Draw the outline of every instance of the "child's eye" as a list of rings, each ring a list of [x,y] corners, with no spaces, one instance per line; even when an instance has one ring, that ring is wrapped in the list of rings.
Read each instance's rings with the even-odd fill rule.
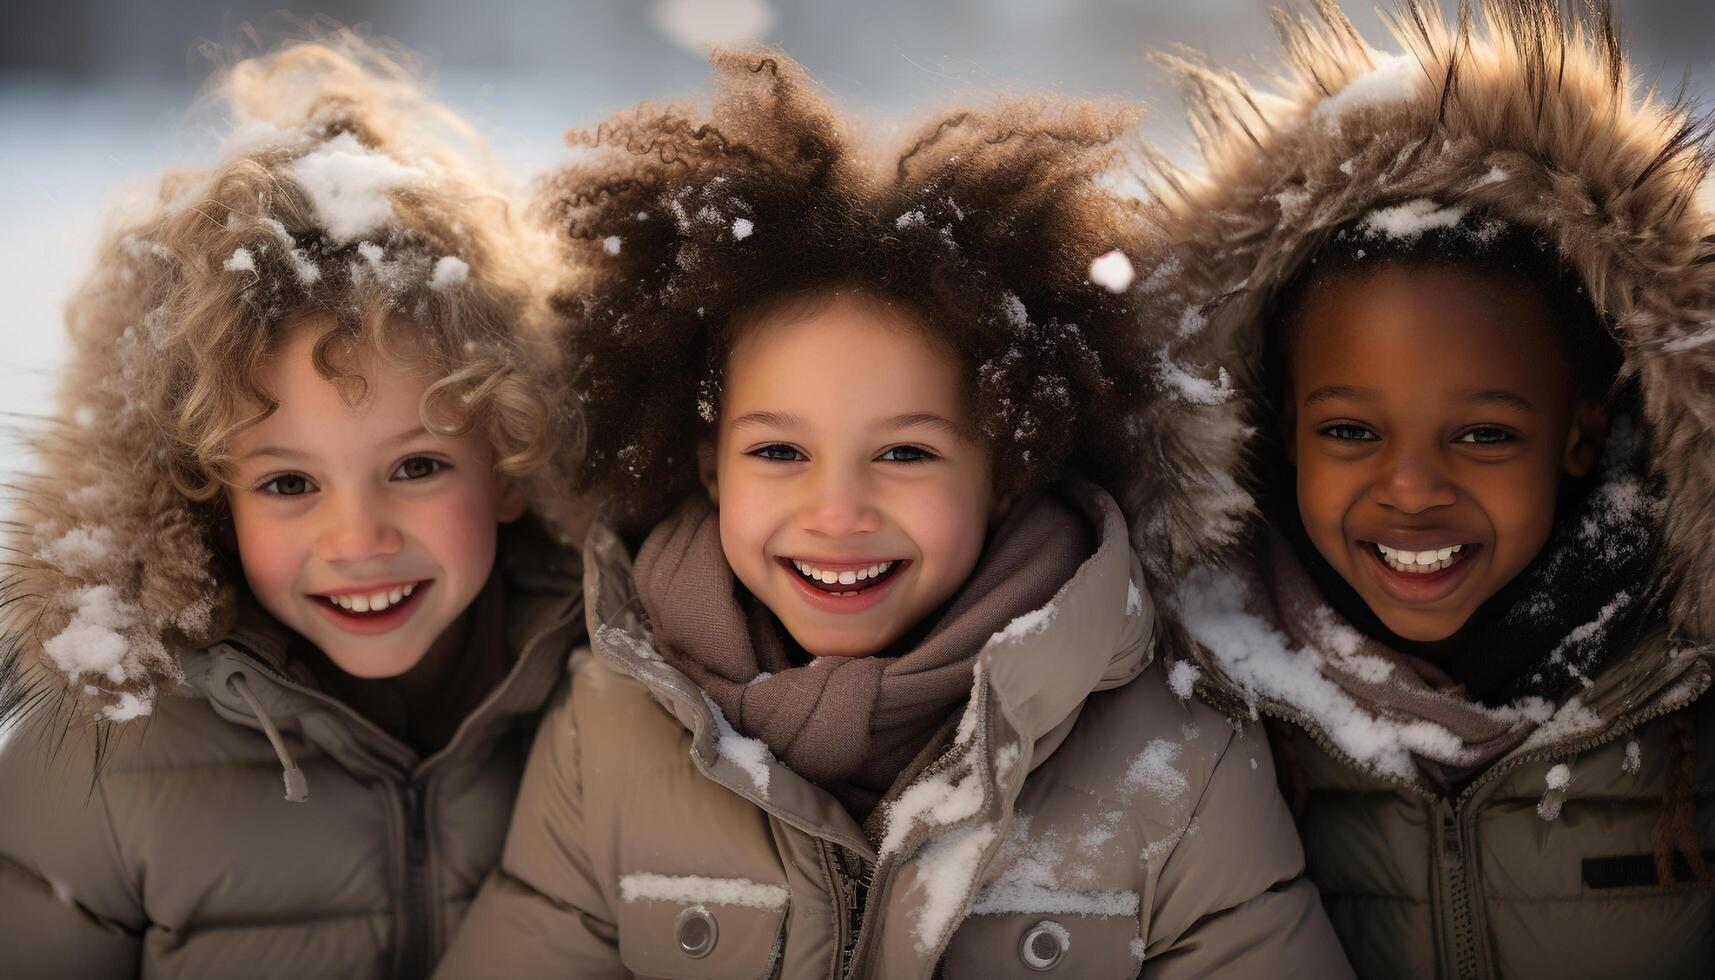
[[[1514,437],[1504,430],[1495,427],[1481,426],[1469,430],[1457,437],[1456,442],[1468,444],[1490,445],[1513,441]]]
[[[306,494],[314,491],[315,487],[307,478],[299,474],[284,474],[269,479],[258,487],[259,492],[285,497],[291,497]]]
[[[768,444],[753,450],[746,454],[765,460],[787,462],[799,461],[804,458],[797,448],[787,444]]]
[[[1366,427],[1349,423],[1338,423],[1319,430],[1319,434],[1339,441],[1373,441],[1378,437]]]
[[[428,457],[414,456],[402,461],[390,475],[390,479],[394,479],[411,481],[424,479],[448,468],[448,464],[440,460]]]
[[[889,448],[878,457],[880,461],[904,463],[915,463],[928,461],[937,458],[933,452],[920,447],[908,445],[902,445]]]

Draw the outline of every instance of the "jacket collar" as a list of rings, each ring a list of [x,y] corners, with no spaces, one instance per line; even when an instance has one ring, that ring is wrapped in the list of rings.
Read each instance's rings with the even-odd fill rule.
[[[959,721],[952,751],[926,768],[913,786],[961,767],[978,791],[969,818],[1011,804],[1028,771],[1048,757],[1066,736],[1088,694],[1126,684],[1147,666],[1153,617],[1138,560],[1129,543],[1126,525],[1117,505],[1106,493],[1086,483],[1067,484],[1064,495],[1098,530],[1098,548],[1047,605],[989,640],[978,657],[971,701]],[[629,553],[613,530],[598,524],[586,541],[584,587],[595,656],[639,682],[692,735],[693,759],[704,774],[801,830],[839,843],[875,861],[880,855],[863,831],[834,797],[776,761],[761,742],[737,734],[693,681],[660,659],[635,601]],[[963,820],[938,822],[926,813],[929,834],[948,831]],[[906,850],[903,837],[920,835],[894,831],[893,850]],[[903,801],[913,790],[905,786],[889,796]],[[886,799],[878,813],[898,808]],[[1030,765],[1016,765],[1027,751]],[[966,756],[962,767],[951,761]]]
[[[288,660],[291,632],[261,610],[249,596],[242,597],[236,622],[218,643],[179,655],[185,678],[176,695],[206,697],[217,713],[229,720],[270,734],[290,781],[291,759],[270,728],[297,734],[353,772],[394,775],[409,774],[437,760],[466,753],[517,718],[539,710],[553,688],[580,626],[583,600],[575,554],[550,545],[540,536],[522,533],[507,540],[495,571],[506,591],[508,607],[504,644],[514,659],[504,679],[471,712],[447,746],[427,759],[315,686],[308,672]]]

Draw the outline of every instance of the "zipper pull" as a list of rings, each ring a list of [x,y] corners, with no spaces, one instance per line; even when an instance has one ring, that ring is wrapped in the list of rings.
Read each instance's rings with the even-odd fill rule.
[[[413,782],[402,788],[408,826],[413,842],[420,842],[426,839],[427,835],[426,817],[422,790],[417,783]]]
[[[1452,812],[1448,811],[1443,814],[1442,833],[1444,850],[1456,861],[1462,861],[1462,844],[1456,817]]]

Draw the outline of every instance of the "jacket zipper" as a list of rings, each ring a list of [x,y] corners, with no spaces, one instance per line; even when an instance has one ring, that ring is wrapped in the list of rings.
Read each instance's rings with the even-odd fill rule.
[[[1469,886],[1459,814],[1451,802],[1442,800],[1439,807],[1441,818],[1441,867],[1450,942],[1452,947],[1450,959],[1456,976],[1461,980],[1475,980],[1481,976],[1471,893]]]
[[[540,642],[574,620],[562,610],[544,627],[523,643],[511,672],[474,707],[444,748],[418,763],[417,772],[398,785],[405,822],[406,849],[404,858],[402,906],[404,946],[394,952],[395,976],[407,980],[429,976],[437,955],[430,945],[434,940],[434,891],[428,879],[428,827],[426,790],[431,773],[443,759],[453,756],[473,718],[487,711],[509,690]],[[285,688],[319,701],[380,740],[397,744],[397,740],[344,703],[296,682],[242,642],[228,640],[225,644],[241,655],[247,665],[261,671]],[[384,765],[389,772],[405,776],[395,761]]]
[[[1683,702],[1670,706],[1654,706],[1648,710],[1620,718],[1609,727],[1590,736],[1543,747],[1502,760],[1465,788],[1455,800],[1447,800],[1408,777],[1374,776],[1384,782],[1417,795],[1439,807],[1441,818],[1441,852],[1452,864],[1452,868],[1442,861],[1441,881],[1447,896],[1453,943],[1452,958],[1456,976],[1462,978],[1482,976],[1482,963],[1476,932],[1476,903],[1473,899],[1474,870],[1466,868],[1466,851],[1461,824],[1477,793],[1516,768],[1539,761],[1581,754],[1617,739],[1665,715],[1690,706],[1709,690],[1706,683]],[[1303,730],[1325,753],[1348,768],[1365,771],[1351,756],[1330,743],[1322,730],[1300,714],[1280,706],[1265,703],[1264,711]],[[1665,684],[1650,695],[1667,688]]]
[[[858,896],[858,885],[849,872],[849,866],[842,848],[838,845],[822,839],[816,840],[835,899],[835,953],[830,976],[836,979],[846,977],[852,962],[852,956],[857,940],[861,902]]]
[[[396,974],[402,980],[428,977],[430,965],[434,958],[429,947],[433,939],[433,912],[427,878],[428,838],[425,793],[420,783],[414,780],[401,787],[401,797],[406,819],[407,831],[403,879],[404,885],[400,906],[404,924],[404,933]]]

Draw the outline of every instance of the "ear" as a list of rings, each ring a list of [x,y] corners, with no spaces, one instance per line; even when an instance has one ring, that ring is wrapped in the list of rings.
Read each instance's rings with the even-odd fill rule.
[[[718,486],[715,443],[711,440],[704,439],[697,442],[697,456],[699,479],[705,488],[711,503],[719,507]]]
[[[521,487],[513,480],[503,477],[496,505],[496,516],[498,523],[504,524],[513,522],[523,517],[528,508],[528,503]]]
[[[1606,411],[1600,404],[1582,401],[1573,413],[1563,455],[1563,470],[1568,476],[1579,477],[1587,475],[1593,470],[1600,456],[1609,428],[1610,420]]]

